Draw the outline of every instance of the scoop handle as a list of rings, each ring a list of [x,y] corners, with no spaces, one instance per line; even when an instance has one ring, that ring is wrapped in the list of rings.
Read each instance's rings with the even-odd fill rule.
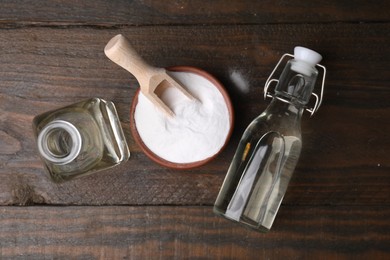
[[[129,72],[136,78],[141,86],[147,86],[150,78],[158,69],[151,66],[144,61],[138,54],[134,49],[126,38],[120,34],[118,34],[111,39],[106,45],[104,49],[104,53],[109,59]]]

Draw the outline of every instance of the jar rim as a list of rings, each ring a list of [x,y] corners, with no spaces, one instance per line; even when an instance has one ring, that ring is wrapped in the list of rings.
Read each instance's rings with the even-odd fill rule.
[[[75,126],[69,122],[62,120],[55,120],[46,125],[41,131],[38,136],[38,149],[42,157],[47,160],[53,163],[58,164],[66,164],[72,162],[79,154],[81,150],[82,142],[81,134]],[[67,133],[71,139],[72,144],[69,152],[63,156],[56,156],[53,152],[49,147],[49,140],[50,134],[55,130],[59,130],[63,131]]]

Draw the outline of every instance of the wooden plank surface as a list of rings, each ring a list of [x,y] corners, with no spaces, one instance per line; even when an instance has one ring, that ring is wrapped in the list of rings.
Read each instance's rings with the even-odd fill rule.
[[[362,0],[356,0],[352,2],[335,0],[325,1],[314,0],[309,2],[297,0],[284,1],[280,0],[265,0],[261,1],[243,0],[225,1],[221,0],[205,2],[201,0],[189,1],[175,1],[168,3],[159,0],[145,1],[138,0],[134,1],[120,0],[106,1],[102,0],[86,1],[69,0],[65,1],[48,1],[43,4],[39,1],[27,0],[3,0],[0,4],[0,26],[6,27],[25,26],[90,26],[108,28],[117,26],[121,27],[131,25],[170,25],[179,24],[184,25],[199,24],[203,25],[216,24],[250,24],[305,23],[354,22],[388,22],[390,18],[390,3],[385,0],[378,0],[374,2]]]
[[[390,174],[390,94],[389,1],[268,1],[182,1],[87,1],[56,1],[6,0],[0,3],[0,259],[300,259],[390,259]],[[281,55],[297,45],[307,46],[323,54],[328,73],[323,105],[314,117],[303,116],[303,150],[300,160],[272,230],[267,234],[261,234],[241,227],[214,215],[211,208],[242,133],[252,119],[261,113],[269,102],[262,99],[264,82]],[[217,77],[225,86],[232,99],[236,115],[235,129],[228,146],[216,160],[200,168],[188,171],[177,171],[164,168],[152,162],[142,153],[130,134],[128,110],[138,85],[133,77],[107,59],[102,52],[107,40],[119,33],[124,34],[149,63],[163,67],[186,65],[200,67]],[[112,169],[62,184],[55,184],[46,176],[38,156],[31,126],[33,117],[43,112],[95,96],[114,101],[132,153],[130,161]]]
[[[282,207],[274,230],[266,235],[242,227],[214,215],[210,207],[162,207],[158,206],[140,207],[125,207],[0,207],[0,254],[3,259],[157,259],[314,259],[386,259],[390,258],[389,207]]]
[[[323,106],[313,118],[304,117],[302,129],[304,145],[303,153],[284,203],[314,205],[334,204],[355,205],[370,203],[390,205],[388,188],[390,184],[389,166],[390,141],[389,102],[390,96],[389,49],[383,49],[381,55],[376,51],[386,45],[390,31],[386,24],[373,24],[351,25],[333,25],[278,25],[223,27],[218,26],[200,27],[163,27],[131,28],[115,30],[34,28],[3,31],[0,37],[0,47],[2,51],[0,99],[2,144],[0,148],[1,168],[0,205],[34,203],[91,205],[112,204],[183,204],[187,205],[212,204],[220,186],[241,134],[249,122],[265,108],[269,101],[262,101],[262,87],[271,69],[283,52],[292,50],[293,46],[300,44],[311,46],[323,53],[329,70]],[[221,80],[231,95],[237,117],[234,134],[227,148],[217,160],[201,168],[186,172],[174,171],[158,166],[143,155],[129,133],[129,109],[137,84],[132,76],[108,60],[102,51],[106,42],[116,33],[122,33],[134,42],[135,46],[151,63],[159,66],[192,65],[205,69]],[[52,184],[44,174],[36,149],[31,127],[32,118],[40,113],[94,96],[99,96],[115,102],[132,152],[131,160],[123,165],[96,175],[59,185]],[[357,44],[352,40],[363,32],[368,32]],[[370,49],[362,50],[370,44]]]

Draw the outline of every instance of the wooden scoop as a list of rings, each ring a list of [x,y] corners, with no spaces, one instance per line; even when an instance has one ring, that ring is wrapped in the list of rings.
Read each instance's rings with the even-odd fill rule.
[[[145,97],[146,97],[161,111],[167,115],[173,117],[174,115],[173,111],[162,101],[158,95],[157,89],[159,86],[164,87],[168,84],[168,86],[176,88],[187,97],[192,100],[196,99],[184,89],[182,85],[169,76],[164,68],[160,68],[152,67],[143,60],[132,47],[126,38],[120,34],[112,38],[105,47],[104,51],[107,57],[114,62],[131,73],[136,78],[140,85],[141,91]]]

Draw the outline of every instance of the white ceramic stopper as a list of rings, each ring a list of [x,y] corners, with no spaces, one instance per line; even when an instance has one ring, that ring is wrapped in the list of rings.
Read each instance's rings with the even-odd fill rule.
[[[322,60],[322,56],[318,53],[310,49],[303,47],[298,46],[294,48],[294,59],[299,62],[293,66],[292,65],[292,70],[305,75],[310,76],[311,72],[315,66],[317,64]]]
[[[301,60],[306,62],[314,66],[319,63],[322,59],[322,56],[318,53],[310,49],[303,47],[298,46],[294,48],[294,58],[297,60]]]

